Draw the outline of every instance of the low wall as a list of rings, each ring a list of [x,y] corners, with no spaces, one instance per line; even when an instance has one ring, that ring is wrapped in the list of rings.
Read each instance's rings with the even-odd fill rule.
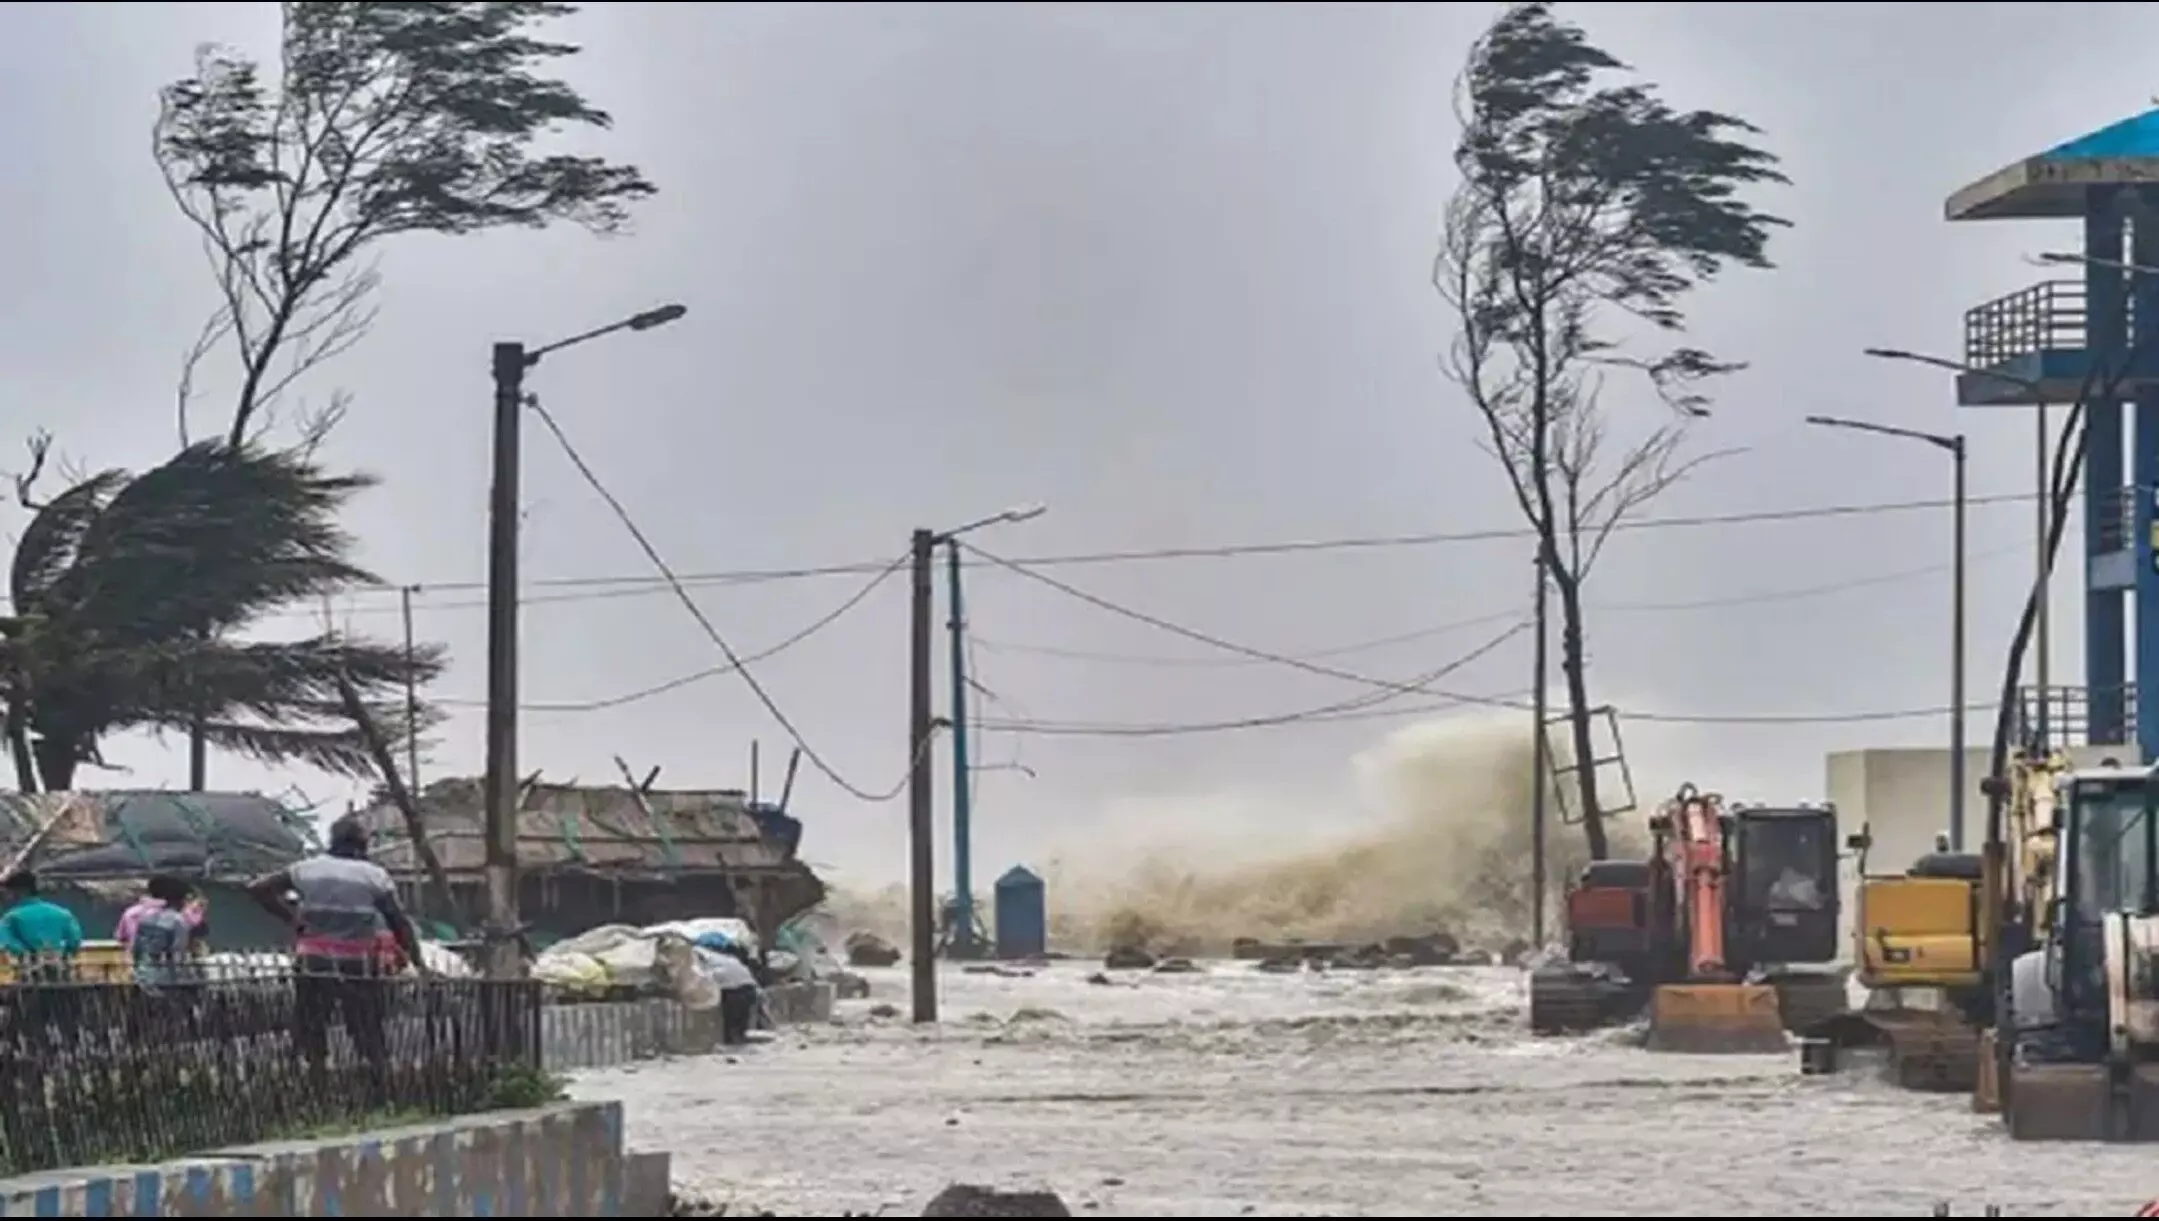
[[[542,1063],[550,1070],[561,1072],[610,1067],[664,1056],[709,1054],[720,1048],[720,1024],[718,1010],[691,1010],[674,1000],[654,998],[635,1001],[549,1004],[542,1009]],[[823,1023],[832,1021],[835,992],[828,983],[779,984],[764,993],[766,1014],[775,1026]]]
[[[246,1146],[153,1166],[74,1169],[0,1181],[0,1216],[517,1217],[609,1217],[654,1214],[627,1208],[621,1104],[565,1103],[527,1111],[497,1112],[338,1138]]]

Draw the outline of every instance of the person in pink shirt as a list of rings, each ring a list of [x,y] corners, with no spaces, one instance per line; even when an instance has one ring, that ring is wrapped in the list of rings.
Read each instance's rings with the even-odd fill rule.
[[[138,925],[149,912],[166,908],[166,901],[155,897],[154,891],[175,887],[185,888],[185,883],[178,880],[153,878],[152,884],[137,901],[123,912],[117,924],[114,937],[122,946],[131,948]],[[190,899],[181,910],[198,938],[203,932],[205,906],[198,897]]]

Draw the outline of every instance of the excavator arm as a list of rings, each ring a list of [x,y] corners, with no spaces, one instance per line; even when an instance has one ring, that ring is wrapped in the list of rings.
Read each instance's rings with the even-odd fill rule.
[[[1726,852],[1721,801],[1689,784],[1681,787],[1670,808],[1667,843],[1679,911],[1684,912],[1688,979],[1703,982],[1725,979],[1729,975],[1725,939]]]

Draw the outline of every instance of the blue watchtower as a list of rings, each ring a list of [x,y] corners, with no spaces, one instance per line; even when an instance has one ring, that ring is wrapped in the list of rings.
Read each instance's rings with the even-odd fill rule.
[[[2038,218],[2082,220],[2084,262],[2064,267],[2065,278],[2044,282],[1967,311],[1959,405],[1990,407],[2085,403],[2087,437],[2081,483],[2087,552],[2084,557],[2085,685],[2079,710],[2057,693],[2026,691],[2022,704],[2024,734],[2036,728],[2054,742],[2068,741],[2080,724],[2092,745],[2135,742],[2145,764],[2159,757],[2159,457],[2159,108],[2026,158],[1953,194],[1944,209],[1950,221]],[[2066,575],[2079,567],[2073,557],[2060,557],[2054,569]],[[2132,632],[2138,673],[2132,682],[2128,670]]]

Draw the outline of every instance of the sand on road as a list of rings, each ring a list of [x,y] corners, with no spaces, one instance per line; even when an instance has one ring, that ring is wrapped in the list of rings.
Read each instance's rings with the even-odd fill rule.
[[[1927,1216],[1937,1200],[1974,1215],[1990,1200],[2013,1216],[2126,1216],[2159,1193],[2159,1157],[2148,1147],[2014,1145],[1961,1098],[1903,1094],[1871,1080],[1800,1077],[1796,1057],[1652,1056],[1618,1034],[1569,1040],[1526,1038],[1522,974],[1500,968],[1273,975],[1222,962],[1197,975],[1127,975],[1114,986],[1088,985],[1089,966],[1063,963],[1022,979],[946,972],[943,1024],[921,1029],[870,1013],[880,1000],[906,1010],[905,972],[873,972],[873,999],[843,1004],[837,1025],[791,1031],[739,1055],[687,1058],[581,1075],[574,1094],[625,1100],[632,1144],[674,1152],[677,1181],[706,1196],[808,1217],[867,1210],[909,1215],[951,1180],[1050,1186],[1081,1211],[1109,1217],[1312,1216]]]

